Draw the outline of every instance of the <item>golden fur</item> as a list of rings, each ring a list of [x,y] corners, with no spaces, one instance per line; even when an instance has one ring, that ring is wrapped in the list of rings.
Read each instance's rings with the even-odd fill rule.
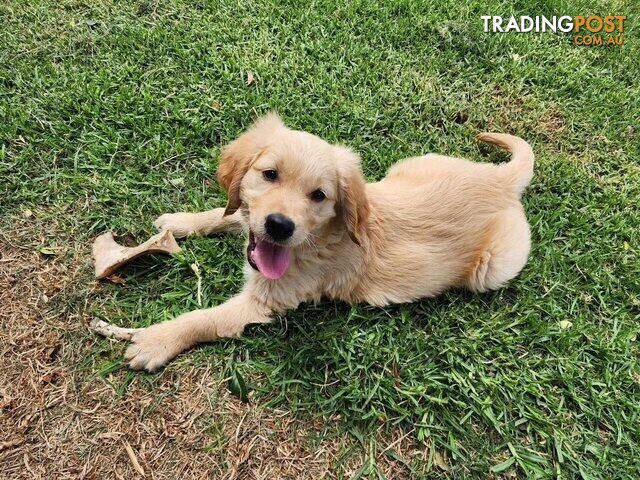
[[[523,139],[503,134],[480,134],[479,139],[512,151],[512,161],[499,165],[480,163],[433,154],[408,159],[393,166],[381,182],[365,184],[358,156],[348,148],[330,144],[311,134],[288,129],[276,114],[268,114],[222,151],[218,180],[228,193],[228,205],[208,212],[166,214],[156,219],[156,227],[171,230],[176,236],[250,230],[258,236],[264,236],[264,218],[270,213],[279,212],[294,220],[297,229],[287,243],[291,248],[291,264],[284,277],[272,281],[247,266],[245,287],[240,294],[218,307],[186,313],[174,320],[154,325],[135,334],[126,355],[132,368],[154,371],[192,345],[222,337],[239,336],[247,324],[269,322],[273,313],[295,308],[302,302],[319,300],[323,296],[352,303],[363,302],[379,306],[434,296],[449,288],[462,287],[479,292],[498,288],[517,275],[526,263],[530,248],[530,232],[519,197],[533,176],[533,151]],[[261,172],[271,168],[279,172],[278,182],[266,182]],[[321,188],[327,199],[313,203],[308,193]]]

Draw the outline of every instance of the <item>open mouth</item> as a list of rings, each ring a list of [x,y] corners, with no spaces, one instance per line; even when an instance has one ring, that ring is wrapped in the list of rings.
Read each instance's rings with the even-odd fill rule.
[[[252,231],[249,231],[249,243],[247,247],[247,259],[252,268],[257,270],[270,280],[276,280],[282,277],[288,270],[290,263],[290,249],[286,246],[269,242],[255,237]]]

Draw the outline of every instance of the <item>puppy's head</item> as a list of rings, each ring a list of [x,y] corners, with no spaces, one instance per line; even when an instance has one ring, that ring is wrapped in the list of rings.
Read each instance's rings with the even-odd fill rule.
[[[273,280],[281,278],[289,268],[291,250],[305,244],[314,245],[318,238],[328,234],[332,225],[342,225],[355,243],[359,244],[365,232],[368,210],[365,187],[358,156],[346,147],[332,145],[313,135],[288,129],[276,114],[269,114],[259,120],[247,131],[223,150],[218,173],[219,181],[228,193],[228,203],[224,215],[229,215],[240,209],[251,229],[247,252],[249,263],[266,277]]]

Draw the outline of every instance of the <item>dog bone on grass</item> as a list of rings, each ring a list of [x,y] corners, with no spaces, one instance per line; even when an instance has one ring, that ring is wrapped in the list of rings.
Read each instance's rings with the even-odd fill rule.
[[[90,328],[97,333],[108,338],[114,338],[118,340],[130,341],[134,334],[143,329],[137,328],[125,328],[112,325],[104,321],[96,319],[93,319],[90,324]]]
[[[93,254],[95,265],[95,275],[97,279],[102,279],[111,275],[122,266],[135,258],[148,253],[159,253],[174,254],[181,251],[170,231],[164,230],[137,247],[124,247],[116,243],[111,232],[107,232],[97,237],[93,244]]]

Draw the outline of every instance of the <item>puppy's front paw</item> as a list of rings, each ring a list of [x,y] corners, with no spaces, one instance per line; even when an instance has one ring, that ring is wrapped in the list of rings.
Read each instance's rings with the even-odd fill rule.
[[[134,334],[131,339],[131,344],[128,348],[125,354],[125,359],[129,361],[130,368],[137,370],[145,370],[149,372],[155,372],[180,353],[186,348],[180,340],[179,334],[176,330],[172,322],[165,322],[144,329]]]
[[[196,233],[197,227],[194,217],[195,214],[191,213],[180,212],[180,213],[163,214],[154,221],[154,226],[160,230],[168,230],[172,232],[175,238],[182,238]]]

